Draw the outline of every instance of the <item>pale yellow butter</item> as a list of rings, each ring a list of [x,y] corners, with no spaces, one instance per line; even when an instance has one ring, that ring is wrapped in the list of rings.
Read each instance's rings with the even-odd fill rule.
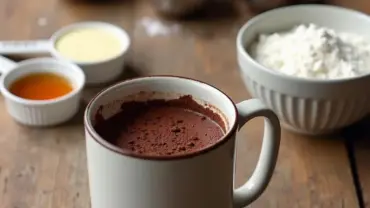
[[[122,50],[122,46],[121,42],[117,36],[113,33],[107,30],[100,28],[85,28],[83,29],[79,29],[73,30],[59,38],[56,43],[55,47],[58,52],[64,57],[74,61],[81,62],[92,62],[103,61],[109,59],[118,55]]]

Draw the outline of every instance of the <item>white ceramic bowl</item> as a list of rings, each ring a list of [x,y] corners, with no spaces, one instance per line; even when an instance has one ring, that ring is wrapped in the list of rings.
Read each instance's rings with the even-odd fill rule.
[[[10,70],[1,76],[0,83],[0,90],[4,97],[7,111],[16,121],[25,125],[34,126],[48,126],[60,124],[72,118],[78,111],[80,104],[81,93],[85,83],[85,76],[82,70],[77,65],[52,58],[37,58],[20,62]],[[57,74],[68,79],[73,86],[73,91],[59,98],[47,100],[30,100],[21,98],[11,93],[8,89],[14,81],[28,74],[36,73],[39,72],[48,72]]]
[[[124,68],[124,62],[125,56],[129,48],[130,44],[130,38],[126,31],[119,27],[112,24],[107,23],[103,22],[82,22],[66,26],[56,32],[51,38],[51,44],[50,51],[53,56],[59,59],[71,61],[81,67],[84,72],[86,76],[86,84],[90,84],[93,85],[106,83],[118,78],[119,75],[123,72]],[[72,31],[78,29],[82,29],[85,28],[100,28],[106,30],[116,36],[119,41],[121,45],[121,52],[115,56],[109,59],[101,61],[87,62],[80,62],[68,59],[63,56],[59,53],[55,47],[55,45],[58,39]]]
[[[248,21],[240,30],[237,39],[237,51],[238,61],[242,78],[252,96],[260,99],[267,105],[274,110],[282,122],[283,127],[300,133],[309,134],[320,134],[329,133],[351,124],[361,119],[369,112],[370,106],[370,74],[353,78],[330,80],[323,80],[307,79],[289,76],[266,68],[257,62],[250,56],[246,50],[251,43],[256,40],[258,34],[263,33],[271,33],[289,29],[299,24],[314,23],[321,26],[325,26],[336,30],[336,31],[356,33],[370,38],[370,18],[366,15],[359,12],[335,6],[319,5],[297,5],[271,10],[261,14]]]

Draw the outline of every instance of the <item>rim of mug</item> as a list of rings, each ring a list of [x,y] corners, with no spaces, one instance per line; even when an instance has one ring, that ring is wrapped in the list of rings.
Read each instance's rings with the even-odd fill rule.
[[[113,84],[97,93],[90,101],[87,106],[85,110],[84,117],[84,127],[93,140],[106,149],[112,151],[121,155],[131,157],[136,159],[151,160],[174,160],[187,159],[204,154],[208,152],[218,148],[231,139],[232,134],[236,131],[237,127],[237,121],[238,117],[237,108],[235,104],[229,96],[221,90],[214,86],[199,80],[194,79],[186,77],[170,75],[152,75],[129,79]],[[149,78],[175,78],[206,85],[214,89],[224,95],[228,100],[233,108],[235,117],[228,129],[223,136],[216,142],[211,145],[194,152],[187,153],[183,154],[173,155],[147,155],[131,152],[118,147],[110,143],[105,140],[95,131],[89,118],[89,114],[92,106],[97,99],[104,93],[108,92],[113,88],[122,84],[126,82],[138,80],[143,79],[147,79]]]

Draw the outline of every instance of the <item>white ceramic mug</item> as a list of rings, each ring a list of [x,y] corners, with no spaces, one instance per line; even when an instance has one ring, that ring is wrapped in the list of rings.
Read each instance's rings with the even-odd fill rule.
[[[186,78],[167,76],[154,76],[129,80],[114,85],[102,91],[93,98],[87,107],[84,118],[86,139],[90,191],[92,208],[209,208],[221,208],[244,207],[257,199],[267,186],[274,170],[278,154],[280,139],[280,126],[279,121],[275,114],[257,99],[247,100],[235,105],[229,97],[218,89],[202,82]],[[94,129],[95,117],[98,112],[107,118],[119,112],[121,105],[127,96],[144,92],[157,92],[180,95],[190,95],[194,98],[215,107],[224,120],[228,127],[224,137],[214,144],[198,152],[172,156],[146,156],[138,154],[129,153],[109,143],[99,136]],[[251,178],[240,188],[234,190],[234,176],[235,144],[236,132],[248,121],[259,116],[265,117],[265,125],[262,149],[257,166]],[[137,98],[142,100],[154,99],[149,97],[145,98]]]

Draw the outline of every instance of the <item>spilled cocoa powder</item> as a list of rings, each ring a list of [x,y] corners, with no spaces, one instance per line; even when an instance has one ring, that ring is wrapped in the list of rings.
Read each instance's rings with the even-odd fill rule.
[[[142,102],[131,101],[121,104],[121,111],[112,117],[105,120],[99,113],[102,109],[99,110],[96,116],[97,123],[94,127],[97,133],[108,142],[121,148],[126,151],[146,155],[169,155],[167,156],[185,154],[199,151],[199,150],[212,145],[221,139],[225,135],[226,127],[220,115],[194,101],[191,96],[183,96],[179,98],[171,100],[163,100],[159,99]]]

